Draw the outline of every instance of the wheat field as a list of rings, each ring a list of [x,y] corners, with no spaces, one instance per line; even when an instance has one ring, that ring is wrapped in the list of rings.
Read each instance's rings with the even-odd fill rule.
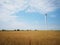
[[[60,31],[0,31],[0,45],[60,45]]]

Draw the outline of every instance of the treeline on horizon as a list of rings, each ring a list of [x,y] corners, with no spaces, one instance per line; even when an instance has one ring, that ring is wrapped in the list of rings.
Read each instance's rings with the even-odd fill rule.
[[[41,31],[36,29],[34,30],[29,29],[31,30],[28,29],[24,30],[19,29],[15,29],[11,30],[1,29],[0,31]],[[60,31],[60,30],[41,30],[44,31]]]
[[[32,30],[27,29],[25,30],[17,29],[9,30],[4,29],[0,30],[1,31],[32,31]],[[33,31],[39,31],[36,29],[34,30]]]

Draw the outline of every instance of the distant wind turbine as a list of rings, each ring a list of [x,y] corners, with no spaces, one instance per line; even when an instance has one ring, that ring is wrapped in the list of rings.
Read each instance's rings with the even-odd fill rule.
[[[46,31],[48,27],[47,26],[47,12],[45,15],[45,25]]]

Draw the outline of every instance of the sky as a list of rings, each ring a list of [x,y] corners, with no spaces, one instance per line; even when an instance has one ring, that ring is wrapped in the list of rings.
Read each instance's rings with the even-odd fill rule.
[[[60,0],[0,0],[0,29],[25,29],[23,30],[28,29],[29,29],[36,30],[34,29],[41,30],[47,30],[45,29],[52,30],[60,30]],[[45,24],[45,14],[47,14],[47,24]]]

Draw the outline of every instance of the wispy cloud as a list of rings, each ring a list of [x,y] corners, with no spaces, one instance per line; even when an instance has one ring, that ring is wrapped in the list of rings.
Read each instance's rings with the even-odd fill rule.
[[[58,8],[60,8],[60,4],[59,6],[60,2],[60,0],[30,0],[29,4],[31,8],[33,8],[37,11],[43,13],[47,13],[53,11]]]

